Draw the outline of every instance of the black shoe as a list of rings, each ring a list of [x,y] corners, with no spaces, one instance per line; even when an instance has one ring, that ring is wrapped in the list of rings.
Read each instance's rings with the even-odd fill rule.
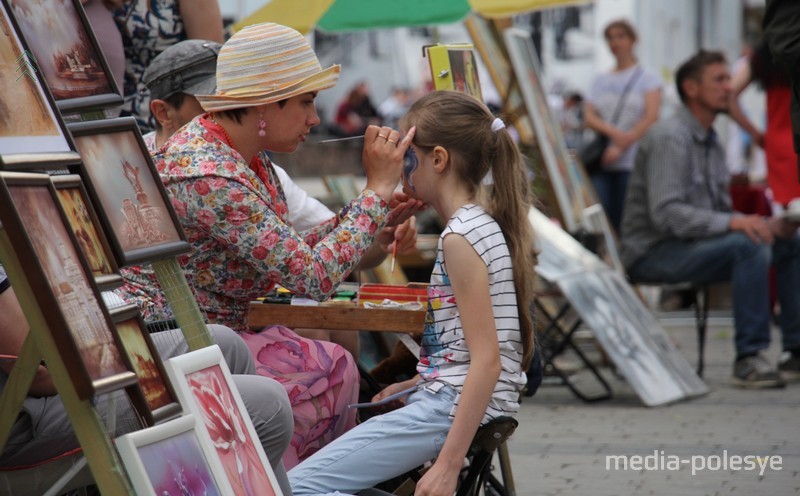
[[[789,356],[780,361],[778,368],[783,377],[788,380],[800,380],[800,356],[794,353],[788,353]]]
[[[779,372],[771,366],[765,357],[761,353],[740,359],[735,362],[732,382],[735,385],[745,388],[780,388],[785,387],[786,383]]]

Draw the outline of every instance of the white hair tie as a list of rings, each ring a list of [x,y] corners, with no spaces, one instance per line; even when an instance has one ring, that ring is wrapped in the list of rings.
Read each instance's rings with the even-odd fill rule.
[[[496,133],[497,132],[505,128],[506,127],[504,122],[499,118],[495,118],[492,123],[491,126],[491,130]]]

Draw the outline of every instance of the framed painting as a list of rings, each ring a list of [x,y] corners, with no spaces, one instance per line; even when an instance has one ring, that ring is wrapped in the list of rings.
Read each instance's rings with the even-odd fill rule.
[[[76,174],[67,175],[52,175],[51,179],[56,189],[57,197],[66,215],[68,222],[89,265],[90,270],[98,287],[102,290],[112,289],[122,284],[123,280],[119,274],[117,265],[91,202],[83,185],[80,176]]]
[[[41,169],[47,167],[56,168],[75,163],[80,159],[47,87],[43,82],[16,23],[11,15],[8,0],[0,0],[0,168],[7,170]]]
[[[248,495],[247,487],[259,488],[262,496],[283,495],[249,416],[232,378],[218,345],[213,345],[172,358],[168,362],[168,372],[183,408],[198,417],[198,423],[204,426],[212,441],[221,462],[228,481],[236,496]],[[238,428],[220,428],[221,423]]]
[[[478,72],[472,45],[468,44],[460,44],[458,45],[435,45],[426,47],[426,53],[430,64],[432,80],[436,90],[448,90],[466,93],[483,102],[483,98],[479,81]]]
[[[528,218],[535,232],[539,254],[536,272],[547,282],[555,284],[585,325],[591,330],[602,348],[646,406],[657,406],[708,393],[709,389],[696,374],[681,352],[677,350],[663,327],[647,308],[622,274],[605,263],[537,209],[530,208]]]
[[[120,105],[123,101],[115,81],[87,19],[80,0],[7,0],[18,25],[29,46],[31,54],[41,75],[49,88],[61,112],[66,113],[96,110]]]
[[[489,74],[496,89],[503,102],[502,115],[509,117],[505,121],[513,122],[515,128],[519,133],[521,142],[527,145],[535,145],[535,138],[532,123],[526,109],[505,45],[500,27],[505,24],[511,25],[510,20],[489,20],[473,12],[464,22],[476,49]]]
[[[6,172],[0,172],[0,218],[23,268],[47,324],[80,398],[84,400],[96,395],[123,388],[136,383],[136,375],[113,329],[111,318],[101,301],[101,296],[57,198],[55,189],[48,175]]]
[[[509,28],[504,31],[504,38],[528,114],[533,122],[537,143],[542,154],[564,227],[568,232],[573,233],[583,226],[583,212],[586,207],[598,202],[595,192],[583,167],[567,149],[558,120],[554,116],[548,104],[541,82],[541,67],[529,32],[515,28]]]
[[[165,423],[120,436],[115,441],[116,447],[136,494],[142,496],[158,496],[170,494],[184,494],[214,496],[225,496],[233,494],[223,472],[221,465],[207,436],[199,427],[196,418],[190,414]]]
[[[189,251],[189,245],[138,128],[135,119],[129,117],[68,124],[81,157],[80,174],[95,206],[101,223],[108,237],[118,265],[122,267],[173,256]]]
[[[142,319],[138,307],[134,304],[111,309],[111,315],[118,336],[137,376],[140,388],[145,400],[145,405],[137,405],[137,398],[131,398],[134,406],[149,426],[180,414],[181,408],[166,372],[163,363]]]

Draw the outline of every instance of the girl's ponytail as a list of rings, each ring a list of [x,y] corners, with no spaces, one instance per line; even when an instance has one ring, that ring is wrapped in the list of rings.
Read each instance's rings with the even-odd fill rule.
[[[491,162],[492,183],[489,198],[488,211],[497,222],[504,233],[512,261],[521,332],[523,339],[523,370],[527,370],[533,353],[534,327],[531,311],[531,305],[533,297],[534,269],[536,261],[532,226],[528,220],[530,204],[530,192],[529,181],[519,152],[509,133],[504,129],[493,130],[498,127],[496,119],[491,126],[495,136],[495,145],[488,158]]]

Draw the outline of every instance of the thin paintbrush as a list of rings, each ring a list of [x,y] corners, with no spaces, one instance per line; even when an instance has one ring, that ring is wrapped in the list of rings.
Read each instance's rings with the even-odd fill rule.
[[[360,135],[358,136],[347,137],[341,138],[336,138],[319,141],[316,143],[319,144],[333,142],[352,140],[364,138],[365,135]]]

